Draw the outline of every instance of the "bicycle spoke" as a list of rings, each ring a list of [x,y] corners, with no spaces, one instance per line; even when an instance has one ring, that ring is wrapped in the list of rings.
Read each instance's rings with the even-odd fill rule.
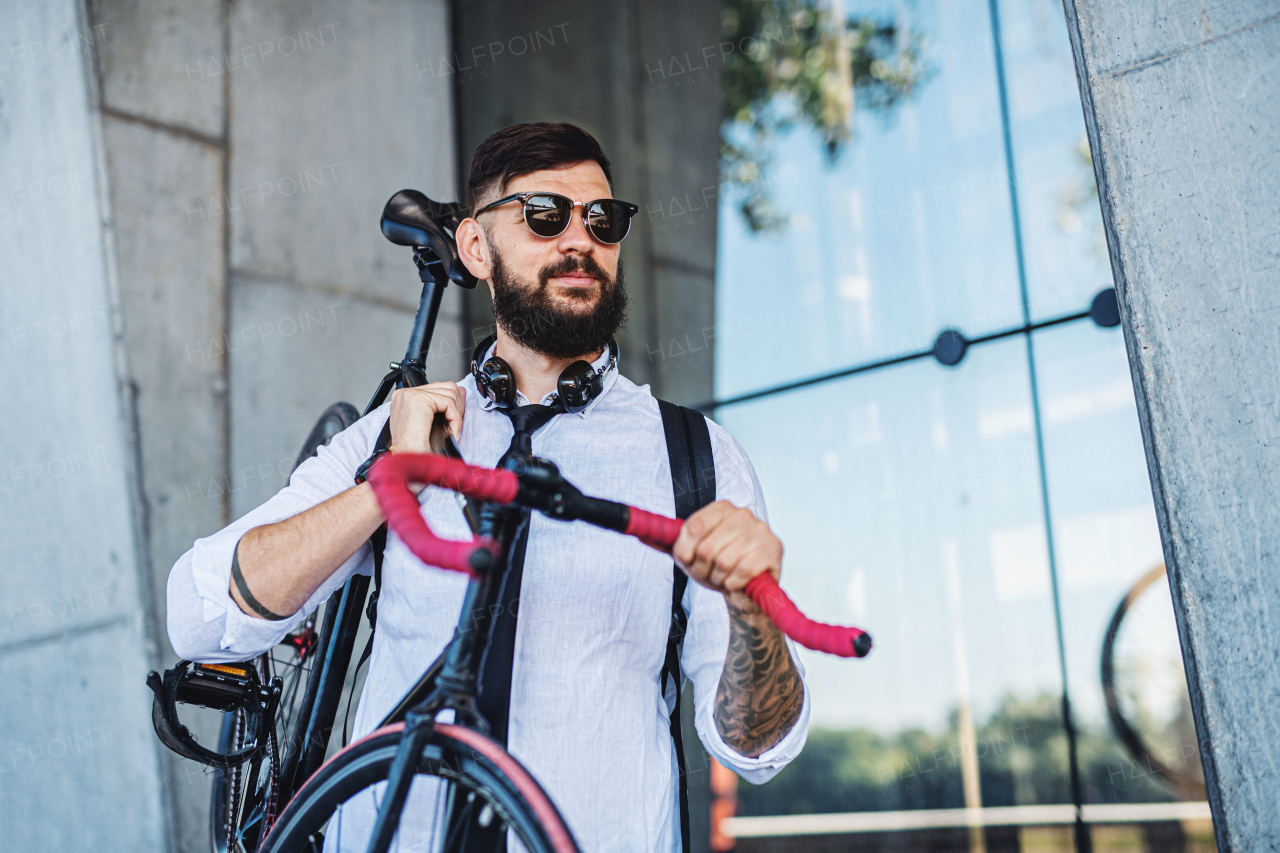
[[[442,802],[445,797],[446,793],[442,785],[438,785],[433,800],[434,800],[431,813],[432,827],[432,836],[436,835],[435,828],[440,825],[442,810]],[[437,853],[438,848],[433,837],[431,840],[431,845],[429,853]]]
[[[433,843],[433,853],[440,853],[450,848],[448,816],[452,811],[457,792],[456,787],[441,779],[437,786],[437,794],[436,799],[439,806],[433,815],[432,831]],[[440,839],[443,833],[445,838]],[[439,844],[434,843],[438,840]]]
[[[450,808],[444,819],[445,840],[442,850],[447,851],[458,849],[469,825],[474,808],[476,795],[471,791],[468,795],[468,802],[459,808]]]

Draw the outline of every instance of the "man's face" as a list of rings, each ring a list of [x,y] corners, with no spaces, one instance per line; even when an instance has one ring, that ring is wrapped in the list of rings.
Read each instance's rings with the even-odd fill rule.
[[[538,352],[555,357],[576,357],[598,351],[620,326],[626,298],[619,272],[619,244],[603,244],[593,239],[582,220],[580,207],[574,210],[565,232],[550,239],[533,234],[525,222],[521,203],[514,201],[480,214],[483,236],[475,229],[458,233],[463,260],[475,275],[488,281],[494,300],[495,314],[501,327],[518,342]],[[612,196],[600,165],[590,161],[558,169],[538,171],[512,180],[498,197],[533,191],[553,192],[583,202]]]

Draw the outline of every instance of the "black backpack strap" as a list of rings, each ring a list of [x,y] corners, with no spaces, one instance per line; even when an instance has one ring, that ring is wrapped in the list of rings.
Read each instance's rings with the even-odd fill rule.
[[[388,533],[385,522],[370,537],[373,561],[373,588],[367,601],[366,612],[371,631],[365,646],[357,662],[353,679],[353,696],[348,701],[347,718],[350,716],[351,706],[354,702],[354,685],[359,676],[360,669],[370,658],[376,629],[378,597],[380,593],[382,569]],[[357,485],[362,482],[369,466],[390,447],[392,438],[389,417],[375,445],[374,452],[357,473],[356,478]],[[344,719],[342,744],[345,748],[347,741],[347,720]]]
[[[387,527],[384,522],[370,538],[373,554],[373,590],[369,597],[366,612],[371,629],[376,629],[377,603],[380,591],[383,559],[387,540]],[[365,467],[385,453],[389,449],[392,439],[389,417],[380,433],[373,452],[370,458],[356,475],[357,484],[364,482]],[[372,635],[367,648],[359,661],[363,663],[368,656],[372,642]]]
[[[668,451],[677,518],[686,519],[698,509],[714,501],[716,496],[714,460],[706,418],[699,412],[658,399]],[[688,580],[687,575],[673,564],[672,618],[660,683],[664,692],[670,677],[675,689],[675,705],[670,716],[670,728],[676,751],[678,767],[682,851],[690,850],[690,821],[686,764],[681,727],[681,689],[683,680],[679,662],[680,647],[687,625],[687,616],[682,603]]]

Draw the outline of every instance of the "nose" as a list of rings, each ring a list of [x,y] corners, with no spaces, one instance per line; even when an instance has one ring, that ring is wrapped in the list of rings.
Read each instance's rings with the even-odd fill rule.
[[[583,209],[580,204],[574,206],[570,214],[570,220],[567,228],[558,238],[557,247],[559,251],[566,254],[572,252],[585,255],[591,255],[595,249],[595,242],[586,227],[583,217]]]

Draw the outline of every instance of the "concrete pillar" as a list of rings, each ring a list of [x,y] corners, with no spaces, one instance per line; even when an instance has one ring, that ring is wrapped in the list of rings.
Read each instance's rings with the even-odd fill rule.
[[[150,696],[141,679],[158,660],[153,605],[142,551],[139,476],[127,381],[129,374],[107,180],[109,166],[97,104],[94,50],[107,33],[93,27],[76,0],[3,0],[0,11],[0,245],[0,387],[7,404],[0,426],[0,762],[0,829],[7,850],[168,850],[159,744],[150,730]]]
[[[1066,0],[1067,13],[1143,432],[1218,843],[1223,852],[1267,849],[1280,834],[1280,593],[1280,520],[1277,406],[1280,401],[1280,242],[1276,222],[1280,201],[1280,15],[1271,0],[1226,3]]]
[[[464,187],[472,151],[490,133],[516,122],[560,120],[578,123],[598,138],[614,165],[616,195],[641,207],[622,253],[631,304],[628,323],[620,337],[623,373],[639,384],[650,383],[656,395],[690,405],[712,397],[715,258],[721,87],[719,58],[720,2],[628,2],[607,4],[558,0],[538,4],[460,0],[455,5],[455,46],[447,64],[423,69],[423,77],[439,87],[456,89],[458,101],[460,187]],[[492,320],[488,293],[478,290],[468,305],[473,336],[483,337]]]

